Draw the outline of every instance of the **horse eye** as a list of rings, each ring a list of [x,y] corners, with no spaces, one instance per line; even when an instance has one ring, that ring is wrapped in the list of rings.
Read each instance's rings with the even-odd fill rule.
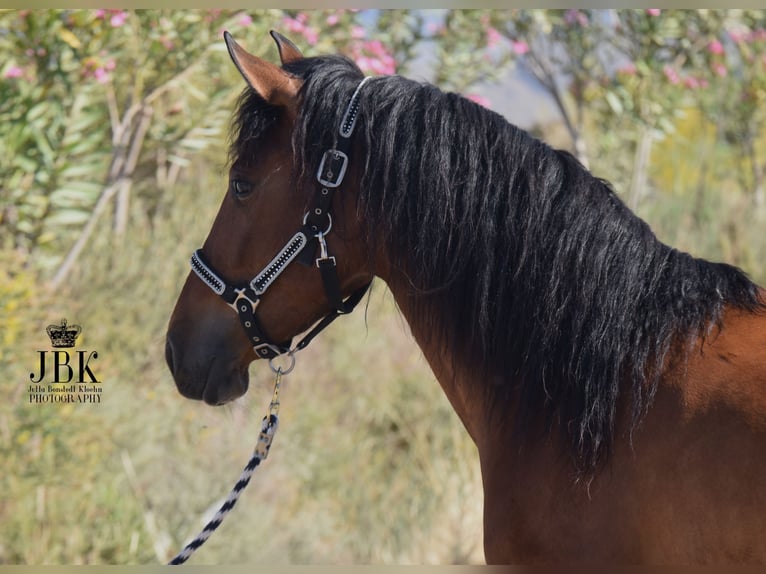
[[[230,181],[230,190],[237,199],[242,199],[248,196],[252,191],[252,185],[248,182],[241,180],[234,179]]]

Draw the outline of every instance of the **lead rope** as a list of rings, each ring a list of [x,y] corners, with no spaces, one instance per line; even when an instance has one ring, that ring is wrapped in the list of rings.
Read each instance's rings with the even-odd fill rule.
[[[288,356],[292,362],[286,369],[275,367],[271,359],[268,363],[275,374],[274,387],[268,413],[262,420],[261,430],[253,453],[227,498],[215,515],[205,526],[200,533],[179,552],[168,564],[173,565],[179,565],[185,563],[194,552],[205,543],[235,506],[241,494],[250,481],[255,470],[263,460],[267,458],[273,439],[278,427],[279,397],[282,375],[287,374],[294,368],[295,358],[291,351]]]

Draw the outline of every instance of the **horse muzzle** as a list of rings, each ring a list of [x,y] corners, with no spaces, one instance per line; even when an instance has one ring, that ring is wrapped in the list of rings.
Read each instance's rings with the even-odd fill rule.
[[[226,346],[212,347],[194,339],[188,341],[189,331],[171,328],[167,333],[165,355],[167,364],[171,372],[178,390],[184,397],[196,400],[201,400],[210,405],[222,405],[244,395],[248,388],[249,380],[248,366],[249,362],[233,355]]]

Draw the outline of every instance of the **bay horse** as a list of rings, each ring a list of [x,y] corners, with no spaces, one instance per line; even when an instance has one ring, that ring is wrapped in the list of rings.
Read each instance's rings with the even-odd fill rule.
[[[661,564],[766,563],[766,296],[739,268],[696,258],[660,243],[648,225],[629,210],[607,182],[593,176],[569,153],[555,150],[490,111],[458,95],[398,76],[365,78],[356,65],[343,56],[304,57],[293,43],[273,31],[282,65],[252,56],[225,33],[230,56],[247,84],[236,109],[231,140],[228,189],[204,246],[193,255],[192,266],[169,322],[165,357],[181,395],[217,406],[247,392],[249,363],[295,352],[290,339],[312,327],[309,340],[336,316],[351,311],[375,276],[386,283],[443,390],[478,448],[484,491],[484,547],[487,563],[591,562]]]

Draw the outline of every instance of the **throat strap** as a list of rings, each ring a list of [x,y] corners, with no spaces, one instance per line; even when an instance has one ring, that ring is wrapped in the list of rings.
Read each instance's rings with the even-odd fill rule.
[[[358,304],[363,298],[371,286],[371,282],[354,291],[345,301],[342,301],[342,306],[345,310],[341,313],[337,308],[332,311],[316,324],[295,346],[293,351],[301,350],[307,347],[312,340],[335,320],[342,315],[351,313]]]

